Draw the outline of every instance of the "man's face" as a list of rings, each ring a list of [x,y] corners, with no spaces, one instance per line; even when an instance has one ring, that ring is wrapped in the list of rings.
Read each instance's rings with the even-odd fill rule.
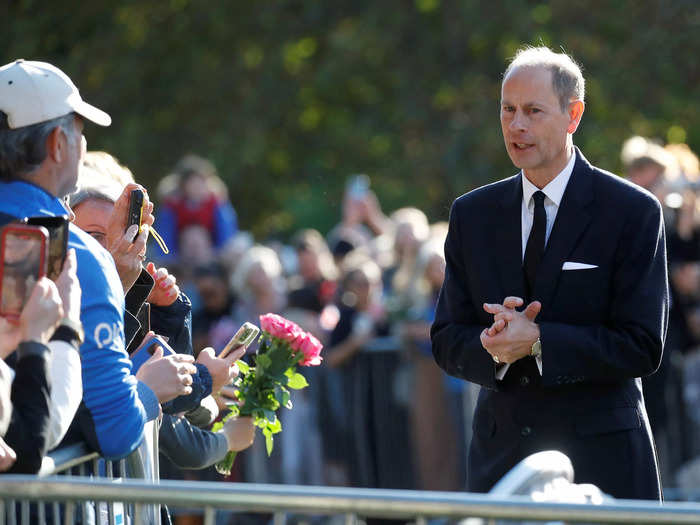
[[[551,72],[544,67],[520,67],[513,70],[505,79],[502,86],[500,120],[506,149],[515,166],[524,170],[527,175],[542,176],[552,179],[567,163],[567,135],[571,130],[572,123],[569,113],[562,110],[552,85]]]
[[[59,198],[71,193],[75,190],[78,178],[79,167],[87,147],[86,139],[82,134],[84,125],[81,117],[76,116],[73,121],[73,137],[68,137],[65,132],[61,132],[63,136],[61,138],[65,147],[65,158],[62,163],[61,170],[61,179],[63,183],[59,189]]]

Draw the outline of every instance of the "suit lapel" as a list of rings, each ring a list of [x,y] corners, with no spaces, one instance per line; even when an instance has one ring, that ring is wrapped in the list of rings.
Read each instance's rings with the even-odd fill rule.
[[[522,267],[522,233],[521,224],[522,202],[522,186],[521,175],[519,174],[508,179],[504,195],[501,201],[501,209],[496,211],[502,215],[493,223],[504,225],[494,232],[494,245],[496,249],[494,258],[497,263],[503,293],[504,297],[489,299],[501,303],[505,297],[510,295],[525,297],[524,277]]]
[[[543,258],[538,268],[534,294],[534,298],[540,301],[543,305],[543,313],[550,303],[559,281],[563,264],[576,246],[581,236],[587,228],[592,217],[590,205],[593,201],[593,191],[590,164],[576,147],[577,157],[572,174],[562,199]]]

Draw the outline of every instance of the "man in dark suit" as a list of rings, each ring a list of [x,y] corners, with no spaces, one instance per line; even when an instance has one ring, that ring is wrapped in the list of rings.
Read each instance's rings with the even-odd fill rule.
[[[571,141],[584,111],[584,81],[579,68],[569,57],[542,47],[520,50],[506,71],[502,85],[501,124],[507,152],[521,173],[463,195],[453,203],[445,248],[446,274],[431,333],[435,360],[450,374],[482,385],[474,417],[474,432],[469,455],[469,489],[486,492],[510,469],[529,454],[548,449],[561,450],[572,460],[576,483],[592,483],[617,498],[660,499],[661,493],[655,454],[639,378],[654,372],[660,363],[668,318],[668,290],[663,220],[659,203],[651,194],[591,165]]]

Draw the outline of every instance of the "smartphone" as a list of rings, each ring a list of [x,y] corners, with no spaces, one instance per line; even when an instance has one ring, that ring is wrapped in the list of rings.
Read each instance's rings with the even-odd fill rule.
[[[130,356],[132,363],[132,373],[136,373],[141,366],[152,356],[155,350],[155,346],[159,346],[162,347],[164,357],[177,353],[159,336],[157,335],[147,342],[147,344]]]
[[[68,216],[55,216],[53,217],[31,217],[27,219],[26,223],[30,225],[43,226],[48,231],[49,237],[47,264],[47,275],[50,279],[55,281],[61,273],[67,252],[68,244],[69,220]]]
[[[47,274],[47,248],[49,240],[49,235],[47,229],[41,226],[32,226],[24,224],[15,224],[11,223],[2,228],[0,235],[0,316],[6,317],[11,320],[18,319],[37,281]]]
[[[245,322],[236,333],[229,341],[221,352],[218,357],[223,358],[232,351],[240,347],[246,348],[253,342],[260,332],[260,328],[249,322]]]
[[[143,191],[139,189],[135,189],[131,191],[130,198],[128,216],[126,228],[127,230],[132,224],[137,224],[139,228],[132,242],[134,241],[140,232],[143,217],[144,197]]]
[[[127,348],[127,353],[130,354],[135,351],[145,338],[151,329],[150,323],[151,307],[150,303],[143,303],[136,316],[140,326],[138,330],[133,337]]]

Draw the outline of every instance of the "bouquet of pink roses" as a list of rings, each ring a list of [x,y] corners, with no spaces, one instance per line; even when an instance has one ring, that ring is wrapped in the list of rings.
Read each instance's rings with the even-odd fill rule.
[[[289,389],[296,390],[305,388],[308,384],[304,376],[296,371],[297,366],[315,366],[321,363],[322,344],[312,335],[304,331],[296,324],[276,314],[269,313],[260,317],[261,332],[259,349],[254,358],[254,367],[242,361],[237,362],[240,374],[234,383],[237,389],[236,394],[240,404],[231,407],[231,412],[221,421],[215,424],[212,430],[216,431],[223,427],[224,422],[230,417],[245,416],[252,417],[256,426],[261,428],[266,441],[266,446],[268,455],[273,451],[273,435],[282,431],[282,425],[276,413],[280,406],[292,409]],[[236,453],[230,451],[224,460],[216,464],[217,471],[228,476],[230,472]]]

